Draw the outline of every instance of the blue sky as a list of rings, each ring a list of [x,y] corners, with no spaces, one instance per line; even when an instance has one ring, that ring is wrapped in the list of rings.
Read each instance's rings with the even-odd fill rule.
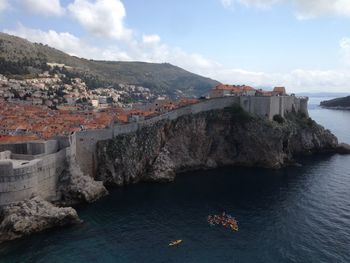
[[[285,85],[292,92],[313,91],[350,92],[350,0],[204,0],[149,0],[145,1],[125,0],[0,0],[0,30],[5,32],[23,37],[35,42],[42,42],[71,54],[82,57],[109,60],[135,60],[153,62],[169,62],[189,70],[227,83],[248,84],[256,86]]]

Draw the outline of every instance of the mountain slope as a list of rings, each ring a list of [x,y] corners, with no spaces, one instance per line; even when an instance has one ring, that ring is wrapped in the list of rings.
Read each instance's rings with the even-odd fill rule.
[[[187,96],[201,96],[218,83],[217,81],[194,74],[180,68],[167,63],[159,64],[155,63],[135,62],[118,62],[89,60],[72,56],[58,50],[45,45],[30,42],[24,39],[6,34],[0,32],[0,74],[17,74],[21,75],[31,73],[37,73],[47,68],[46,63],[59,63],[73,68],[68,70],[73,76],[76,75],[85,79],[94,79],[97,85],[116,85],[121,83],[128,84],[141,85],[150,89],[153,93],[161,95],[166,95],[174,97],[182,93]],[[92,84],[90,88],[94,88]]]

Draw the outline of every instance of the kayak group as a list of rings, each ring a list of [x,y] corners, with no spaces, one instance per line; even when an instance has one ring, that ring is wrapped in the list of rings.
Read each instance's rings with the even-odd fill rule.
[[[207,219],[208,223],[212,226],[219,225],[221,225],[232,230],[233,231],[238,231],[238,223],[236,219],[230,215],[229,215],[224,212],[222,214],[216,215],[209,215]],[[182,242],[182,240],[174,240],[169,243],[169,246],[174,247],[175,245],[175,247],[181,244]]]
[[[208,219],[208,223],[212,226],[217,225],[221,225],[234,231],[238,231],[238,223],[235,219],[235,218],[223,212],[221,215],[209,215],[207,221]]]

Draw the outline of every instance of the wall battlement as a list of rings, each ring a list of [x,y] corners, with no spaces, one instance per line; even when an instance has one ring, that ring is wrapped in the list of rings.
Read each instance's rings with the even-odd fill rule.
[[[33,194],[37,194],[50,201],[57,201],[60,197],[57,191],[58,181],[60,175],[66,167],[68,159],[73,155],[71,146],[62,148],[58,147],[64,145],[64,141],[68,141],[71,139],[62,137],[55,140],[22,143],[6,144],[0,144],[0,149],[5,151],[0,153],[0,205],[4,205],[30,198]]]
[[[152,118],[133,123],[123,124],[114,124],[107,129],[93,130],[89,130],[76,133],[77,155],[77,160],[79,165],[84,173],[94,176],[95,174],[97,164],[96,161],[96,147],[97,141],[111,139],[116,136],[137,131],[143,127],[152,125],[158,121],[167,120],[174,120],[185,115],[190,115],[212,110],[222,109],[230,106],[234,104],[240,105],[243,109],[251,114],[270,119],[271,120],[274,116],[278,114],[282,116],[289,112],[302,112],[308,116],[307,102],[308,104],[308,98],[301,98],[293,96],[274,96],[270,97],[264,96],[230,96],[228,97],[215,98],[202,101],[198,103],[183,107]]]
[[[0,144],[0,205],[4,205],[23,200],[30,197],[34,194],[38,194],[49,201],[53,201],[61,199],[57,190],[59,177],[66,167],[69,160],[76,159],[79,166],[84,173],[91,176],[95,175],[97,165],[96,160],[96,146],[98,141],[110,139],[121,134],[125,134],[134,132],[144,127],[149,126],[163,120],[174,120],[185,115],[191,115],[206,111],[222,109],[236,104],[241,106],[244,110],[254,115],[270,119],[277,114],[283,116],[289,112],[301,112],[308,115],[307,105],[308,99],[291,96],[275,96],[273,97],[245,96],[239,97],[223,97],[206,100],[171,111],[153,118],[126,124],[112,124],[106,129],[81,131],[68,137],[58,136],[47,141],[38,141],[22,143],[4,144]]]

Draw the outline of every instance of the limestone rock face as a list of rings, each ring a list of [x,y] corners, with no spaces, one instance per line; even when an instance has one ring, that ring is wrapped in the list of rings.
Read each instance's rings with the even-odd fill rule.
[[[271,168],[278,168],[292,163],[294,155],[328,151],[335,151],[338,145],[337,139],[332,133],[305,116],[292,113],[281,123],[251,116],[235,107],[231,107],[220,110],[204,112],[193,115],[183,116],[175,120],[164,120],[143,128],[134,133],[116,136],[114,139],[98,142],[97,149],[98,166],[97,171],[97,178],[110,185],[122,185],[144,181],[172,181],[177,173],[197,169],[208,169],[223,166],[253,166]]]
[[[75,161],[76,160],[71,160],[67,168],[61,175],[59,179],[59,190],[61,194],[61,200],[58,202],[63,205],[71,205],[84,202],[91,203],[108,194],[108,190],[104,187],[103,182],[96,181],[88,175],[84,175],[80,168]]]
[[[0,208],[0,243],[8,240],[12,240],[54,227],[80,223],[81,222],[76,211],[72,208],[59,208],[44,200],[40,197],[37,196],[30,199]]]

